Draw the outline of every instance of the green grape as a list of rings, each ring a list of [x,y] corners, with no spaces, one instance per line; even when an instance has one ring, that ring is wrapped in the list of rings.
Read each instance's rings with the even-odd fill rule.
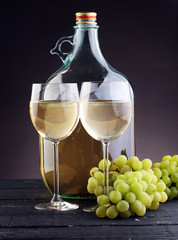
[[[178,191],[178,189],[174,186],[173,185],[170,189],[170,191],[169,200],[173,200],[172,199],[177,197]]]
[[[150,209],[151,205],[151,204],[147,206],[146,205],[146,209]]]
[[[173,186],[172,185],[172,181],[170,179],[170,182],[166,185],[169,187]]]
[[[138,181],[141,181],[142,179],[142,172],[138,171],[136,171],[132,173],[132,176],[137,178]]]
[[[101,171],[105,170],[104,169],[104,165],[106,170],[107,165],[107,160],[106,159],[102,159],[99,163],[99,165],[98,166]],[[108,159],[108,168],[110,168],[111,164],[111,163]]]
[[[134,161],[139,161],[139,158],[135,156],[132,156],[132,157],[128,159],[127,163],[131,168],[133,165]]]
[[[129,218],[132,214],[132,213],[129,209],[125,212],[119,212],[120,217],[125,219]]]
[[[114,190],[114,187],[113,186],[109,186],[109,193]]]
[[[122,196],[120,192],[113,190],[115,191],[111,191],[109,194],[109,197],[112,203],[117,204],[122,198]]]
[[[132,174],[132,172],[130,171],[128,171],[124,173],[124,180],[129,180],[131,178]]]
[[[131,208],[130,206],[129,210],[131,211],[131,216],[134,216],[135,214],[135,213]]]
[[[154,175],[152,175],[152,178],[151,183],[156,184],[158,180],[158,178]]]
[[[143,180],[148,184],[150,184],[152,180],[152,175],[147,172],[145,172],[142,177],[142,181]],[[153,174],[153,176],[154,176],[154,175]]]
[[[146,212],[146,208],[144,204],[142,204],[142,209],[139,210],[135,213],[139,216],[144,216]]]
[[[115,181],[116,181],[119,174],[118,172],[114,172],[112,176],[112,180]]]
[[[154,195],[152,194],[148,196],[152,197],[151,198],[151,203],[154,199]]]
[[[173,173],[171,176],[171,181],[175,183],[178,182],[178,173]]]
[[[176,155],[172,156],[173,157],[169,160],[172,161],[176,161],[178,164],[178,155]]]
[[[170,165],[175,165],[173,166],[177,167],[177,162],[175,161],[171,161]]]
[[[135,200],[135,202],[133,202],[130,206],[132,211],[136,213],[137,212],[141,211],[142,209],[142,202],[138,201],[140,200]]]
[[[153,168],[160,168],[161,163],[156,162],[155,164],[154,162]]]
[[[152,165],[152,161],[149,159],[146,159],[142,160],[142,169],[146,170],[150,169]]]
[[[158,182],[157,184],[156,182],[157,191],[160,192],[164,191],[166,188],[166,186],[164,182]]]
[[[120,183],[117,187],[117,191],[118,191],[123,195],[121,196],[125,196],[126,193],[128,193],[130,188],[128,184],[123,182],[124,183]]]
[[[99,169],[98,167],[94,167],[92,168],[91,168],[90,172],[90,176],[94,176],[94,173],[100,170]]]
[[[147,184],[143,179],[142,181],[140,181],[141,186],[142,184],[142,191],[144,191],[145,192],[147,188],[148,185]]]
[[[145,170],[152,175],[154,175],[154,173],[152,169],[147,169],[149,170]]]
[[[109,180],[109,185],[112,186],[113,186],[114,181],[113,181],[111,177]]]
[[[124,175],[123,174],[119,174],[117,178],[117,179],[121,179],[124,180]]]
[[[137,171],[142,169],[142,162],[138,160],[135,160],[132,165],[132,168]]]
[[[119,168],[124,166],[127,162],[127,157],[124,155],[120,155],[119,157],[114,160],[114,162],[115,166],[119,167]]]
[[[160,179],[162,175],[162,171],[158,168],[154,168],[153,171],[155,176],[159,179]]]
[[[98,182],[94,177],[90,177],[88,180],[88,184],[94,187],[94,188],[98,186]]]
[[[152,199],[151,194],[149,197],[149,194],[147,198],[144,202],[144,204],[147,208],[147,206],[151,205],[152,201]]]
[[[120,168],[120,173],[123,174],[126,172],[131,170],[131,167],[130,166],[126,164],[127,165],[125,165],[121,167]]]
[[[163,191],[161,193],[160,191],[161,197],[160,202],[162,202],[162,203],[167,201],[168,197],[166,193]]]
[[[169,197],[171,193],[171,191],[169,187],[166,187],[165,192],[167,195]]]
[[[145,206],[149,206],[151,204],[152,200],[152,199],[147,193],[143,192],[139,193],[137,196],[137,200],[138,200],[144,204]]]
[[[124,180],[120,179],[118,179],[114,182],[113,186],[115,190],[117,190],[117,186],[121,183],[124,183]]]
[[[96,187],[90,184],[87,184],[87,191],[91,194],[93,194]]]
[[[157,189],[156,185],[154,184],[149,184],[146,190],[146,193],[150,195],[154,193]]]
[[[143,188],[141,183],[133,183],[130,187],[130,191],[137,195],[138,194],[142,192]]]
[[[176,167],[175,166],[171,164],[171,166],[170,164],[167,168],[167,170],[169,173],[171,175],[176,172]]]
[[[125,212],[129,210],[129,203],[127,201],[123,200],[121,200],[117,205],[117,210],[120,212]]]
[[[136,183],[138,182],[138,179],[135,177],[130,177],[127,182],[129,185],[133,185],[131,184]]]
[[[117,171],[111,170],[111,167],[109,170],[109,176],[110,174],[111,178],[114,173],[118,173],[119,174]]]
[[[98,186],[103,186],[103,179],[99,179],[101,180],[97,180],[98,184]]]
[[[125,200],[130,204],[134,202],[135,202],[136,198],[135,194],[132,192],[128,192],[125,196]]]
[[[171,158],[171,156],[169,155],[165,155],[162,159],[162,161],[166,160],[170,160]]]
[[[153,195],[154,197],[153,201],[158,201],[158,203],[161,199],[161,195],[160,192],[156,191]]]
[[[147,173],[147,171],[142,169],[140,171],[142,174],[142,176]]]
[[[113,219],[117,217],[119,213],[117,209],[116,205],[112,205],[107,209],[106,214],[106,216],[111,219]]]
[[[152,201],[151,205],[149,209],[151,210],[155,210],[158,209],[159,205],[159,201]]]
[[[118,169],[113,163],[110,167],[111,172],[112,171],[116,171]]]
[[[94,190],[94,194],[97,196],[99,196],[103,194],[103,187],[101,186],[97,186]]]
[[[178,190],[178,182],[176,182],[176,187]]]
[[[162,169],[162,177],[167,176],[169,176],[169,174],[167,170],[166,169]]]
[[[162,179],[167,186],[171,181],[171,179],[167,176],[163,176]]]
[[[101,195],[97,197],[97,203],[100,205],[107,205],[110,201],[108,196],[104,195]]]
[[[96,210],[96,214],[99,218],[103,218],[107,216],[106,215],[107,207],[103,205],[101,206],[99,206]]]
[[[170,163],[169,160],[165,159],[167,160],[162,161],[160,167],[160,168],[164,169],[168,167]]]
[[[103,180],[104,176],[104,174],[102,172],[98,171],[94,173],[94,177],[98,180]]]

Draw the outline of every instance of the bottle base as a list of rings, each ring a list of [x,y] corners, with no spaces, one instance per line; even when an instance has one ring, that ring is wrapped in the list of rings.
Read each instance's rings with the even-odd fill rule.
[[[63,194],[65,195],[61,194],[60,197],[64,199],[96,199],[96,196],[95,195],[83,194],[80,195],[76,194],[65,194],[67,195]]]

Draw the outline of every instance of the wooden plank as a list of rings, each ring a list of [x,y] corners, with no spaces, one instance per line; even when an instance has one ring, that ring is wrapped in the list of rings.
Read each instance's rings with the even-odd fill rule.
[[[40,179],[15,179],[13,180],[0,180],[0,189],[10,189],[8,188],[18,189],[39,188],[43,188],[44,190],[45,186],[42,180]]]
[[[38,189],[34,188],[30,189],[29,188],[27,189],[23,188],[25,189],[0,189],[0,200],[19,200],[19,199],[23,200],[27,199],[31,200],[38,199],[48,199],[52,196],[51,195],[47,190],[48,189]]]
[[[79,203],[80,208],[74,211],[64,212],[41,211],[34,209],[34,205],[43,201],[32,201],[26,200],[24,201],[20,200],[12,201],[0,201],[0,227],[50,227],[59,227],[61,226],[68,227],[69,225],[74,226],[78,225],[83,226],[145,226],[174,225],[178,225],[178,208],[176,208],[177,200],[172,201],[161,205],[158,210],[154,211],[147,211],[146,215],[142,217],[134,216],[128,219],[123,219],[119,218],[112,220],[107,218],[103,219],[99,219],[94,213],[86,213],[82,210],[86,203],[86,201],[82,200],[70,200],[70,202],[75,203]],[[92,200],[87,200],[89,202]],[[89,206],[88,202],[87,206]]]
[[[3,239],[71,239],[69,238],[76,239],[97,239],[95,238],[104,239],[109,239],[107,238],[113,239],[126,240],[151,239],[164,240],[168,240],[172,239],[177,240],[178,233],[178,229],[173,226],[142,226],[141,228],[138,226],[129,226],[131,227],[123,226],[110,226],[102,227],[104,226],[84,227],[77,226],[73,227],[72,226],[67,228],[63,227],[59,227],[55,228],[54,227],[42,228],[10,228],[12,229],[6,228],[2,229],[0,233],[0,238]]]

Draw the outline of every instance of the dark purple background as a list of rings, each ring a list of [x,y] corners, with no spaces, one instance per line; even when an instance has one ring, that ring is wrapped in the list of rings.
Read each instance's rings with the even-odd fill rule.
[[[160,161],[163,155],[168,154],[172,155],[178,153],[178,105],[177,42],[176,34],[177,22],[176,15],[178,8],[177,0],[159,0],[131,1],[125,0],[111,1],[71,1],[49,0],[13,1],[3,0],[1,4],[1,29],[1,108],[0,123],[1,129],[0,148],[0,179],[27,178],[40,178],[38,154],[38,135],[31,123],[28,108],[32,82],[42,82],[62,64],[58,57],[50,55],[49,51],[60,37],[73,34],[73,26],[75,22],[75,11],[97,11],[98,17],[100,47],[105,57],[110,64],[129,78],[134,88],[136,99],[136,142],[137,154],[140,159],[148,157],[154,161]]]

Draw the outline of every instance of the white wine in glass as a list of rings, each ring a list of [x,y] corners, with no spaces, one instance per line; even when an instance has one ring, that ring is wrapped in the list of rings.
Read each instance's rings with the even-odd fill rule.
[[[53,144],[54,162],[54,193],[53,197],[49,203],[42,203],[35,205],[35,209],[42,210],[49,209],[47,210],[65,211],[77,209],[79,206],[76,204],[72,204],[65,201],[60,197],[59,192],[59,170],[58,149],[59,141],[68,137],[74,130],[78,122],[79,116],[79,96],[78,91],[77,84],[59,83],[52,83],[48,84],[33,84],[32,88],[32,92],[30,104],[30,114],[32,122],[35,128],[40,135],[44,138],[48,140]]]
[[[130,102],[126,101],[106,101],[94,100],[96,101],[90,100],[92,101],[85,101],[81,102],[81,117],[86,130],[91,136],[97,140],[102,141],[112,141],[119,137],[126,129],[129,123],[130,119]]]
[[[70,101],[56,101],[50,100],[48,101],[43,101],[31,102],[30,105],[30,112],[32,121],[34,126],[40,135],[47,139],[51,140],[54,139],[61,139],[65,138],[70,135],[77,117],[78,111],[78,102]]]
[[[104,176],[103,185],[105,194],[109,195],[109,172],[108,174],[109,146],[110,142],[120,137],[128,127],[131,117],[132,111],[132,107],[131,90],[128,82],[124,81],[110,82],[105,81],[103,82],[83,82],[80,95],[80,117],[82,124],[89,135],[93,137],[93,138],[102,142],[103,152],[103,159],[107,160],[106,166],[103,166]],[[97,206],[82,209],[85,211],[91,212],[95,210]],[[105,164],[105,161],[102,162]]]

